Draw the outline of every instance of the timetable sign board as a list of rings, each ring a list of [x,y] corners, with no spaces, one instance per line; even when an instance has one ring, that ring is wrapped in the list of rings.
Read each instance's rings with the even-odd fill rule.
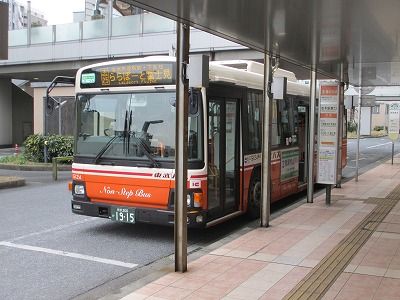
[[[388,133],[389,137],[392,141],[396,141],[398,139],[399,135],[400,123],[399,125],[400,119],[400,103],[391,103],[389,106],[389,116]]]
[[[339,84],[336,82],[325,82],[320,85],[319,103],[318,122],[318,150],[317,154],[318,160],[317,183],[326,184],[337,184],[337,171],[338,149],[339,143],[338,139],[339,119],[338,121],[339,113]]]

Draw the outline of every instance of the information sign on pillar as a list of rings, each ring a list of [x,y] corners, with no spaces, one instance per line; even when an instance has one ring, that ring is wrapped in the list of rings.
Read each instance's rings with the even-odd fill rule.
[[[393,141],[397,141],[399,137],[399,132],[400,126],[399,121],[400,123],[400,103],[391,103],[389,106],[389,117],[388,132],[389,138]]]
[[[318,158],[317,183],[326,184],[337,184],[337,179],[338,142],[339,110],[339,84],[336,82],[323,82],[320,84],[318,120]]]

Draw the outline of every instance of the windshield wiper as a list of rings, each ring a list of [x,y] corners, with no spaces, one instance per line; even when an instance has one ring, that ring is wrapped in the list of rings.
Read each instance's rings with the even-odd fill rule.
[[[125,114],[124,126],[123,135],[123,152],[124,154],[127,153],[127,147],[126,142],[128,135],[129,134],[127,129],[128,127],[128,112],[126,109]]]
[[[140,133],[140,137],[138,137],[139,144],[141,147],[146,157],[152,162],[154,167],[158,167],[160,166],[158,162],[153,158],[151,154],[151,150],[149,146],[145,141],[149,141],[149,136],[147,132],[150,125],[153,124],[157,124],[165,122],[162,120],[154,120],[152,121],[145,121],[142,128],[142,132]]]
[[[128,125],[127,132],[127,144],[126,149],[127,149],[126,153],[129,154],[129,149],[131,133],[132,117],[132,111],[131,109],[130,113]]]
[[[114,141],[117,138],[121,136],[117,135],[115,136],[108,141],[100,150],[96,156],[94,160],[94,163],[97,164],[99,159],[102,157],[102,156],[108,149]]]
[[[120,135],[116,135],[108,141],[101,149],[96,156],[94,160],[94,162],[96,165],[98,161],[102,156],[109,148],[116,138],[120,137]],[[125,141],[127,137],[128,133],[127,134],[128,120],[128,111],[126,111],[125,114],[124,130],[122,135],[123,135],[124,140],[123,141],[124,152],[125,150]]]
[[[155,167],[160,167],[160,164],[153,158],[151,154],[151,150],[149,150],[147,145],[144,142],[142,138],[143,137],[138,137],[137,139],[139,143],[139,146],[142,148],[143,152],[148,159],[152,162],[154,168]]]

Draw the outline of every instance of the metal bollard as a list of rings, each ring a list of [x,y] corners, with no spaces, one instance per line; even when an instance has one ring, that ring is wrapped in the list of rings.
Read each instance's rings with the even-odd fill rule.
[[[52,172],[53,180],[56,181],[57,181],[58,177],[57,170],[57,158],[55,157],[53,157],[52,162]]]
[[[48,163],[48,148],[47,150],[48,141],[45,141],[44,144],[44,163]]]

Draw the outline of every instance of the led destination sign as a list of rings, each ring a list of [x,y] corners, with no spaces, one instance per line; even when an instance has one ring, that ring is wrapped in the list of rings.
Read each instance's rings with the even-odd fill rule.
[[[155,85],[172,85],[176,83],[175,78],[175,64],[172,62],[150,62],[142,63],[134,62],[132,63],[127,63],[96,67],[84,70],[81,75],[81,80],[80,82],[81,88],[98,88],[117,87],[132,86]]]

